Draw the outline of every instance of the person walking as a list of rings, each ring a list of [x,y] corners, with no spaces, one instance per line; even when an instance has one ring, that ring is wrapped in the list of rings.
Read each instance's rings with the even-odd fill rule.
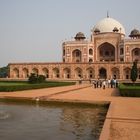
[[[116,88],[117,81],[114,77],[114,88]]]
[[[111,80],[109,78],[107,83],[108,87],[109,88],[111,84]]]
[[[111,84],[111,88],[113,88],[114,84],[114,79],[111,79],[111,83],[109,84]]]
[[[102,84],[103,84],[103,89],[107,88],[106,87],[106,80],[104,80]]]
[[[95,89],[97,86],[97,82],[95,81],[93,81],[93,85]]]

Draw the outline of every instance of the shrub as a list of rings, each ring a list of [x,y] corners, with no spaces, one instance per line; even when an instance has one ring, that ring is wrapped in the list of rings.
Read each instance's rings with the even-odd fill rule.
[[[28,82],[32,84],[34,84],[38,82],[38,79],[36,74],[32,73],[31,74],[28,79]]]
[[[45,82],[46,78],[44,75],[38,75],[37,79],[38,83],[42,83]]]
[[[44,75],[37,75],[33,73],[29,76],[28,82],[32,84],[38,83],[42,83],[45,82],[46,78]]]
[[[125,84],[120,84],[119,89],[121,96],[134,97],[140,97],[140,84],[138,84],[134,85],[136,86],[132,85],[132,83],[129,83]]]

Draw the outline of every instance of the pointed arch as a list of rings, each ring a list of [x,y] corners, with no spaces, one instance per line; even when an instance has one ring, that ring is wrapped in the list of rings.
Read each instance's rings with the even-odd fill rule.
[[[64,78],[71,78],[71,72],[70,68],[64,68],[63,70],[64,74]]]
[[[97,60],[102,61],[115,61],[115,47],[111,44],[107,42],[106,42],[102,44],[98,47],[97,59],[98,58]]]
[[[103,67],[102,66],[99,70],[99,78],[102,79],[106,79],[107,77],[107,70]]]
[[[78,78],[82,78],[83,77],[83,73],[81,68],[77,67],[75,70],[75,77]]]
[[[33,68],[32,70],[32,74],[33,73],[37,75],[39,74],[39,70],[37,68]]]
[[[47,78],[49,78],[49,70],[48,69],[44,67],[42,70],[43,75]]]
[[[118,68],[114,67],[111,69],[111,72],[112,78],[119,79],[120,79],[120,72]]]
[[[131,69],[128,67],[127,66],[124,70],[124,73],[125,79],[130,79]]]
[[[135,61],[140,61],[140,48],[134,48],[131,53],[132,53],[132,59],[133,63]]]
[[[18,68],[14,68],[13,71],[13,77],[15,78],[19,78],[19,69]]]
[[[79,49],[75,49],[74,51],[73,49],[72,56],[72,62],[81,62],[82,60],[82,53]]]
[[[59,78],[60,76],[60,72],[58,68],[53,68],[52,73],[53,71],[53,78]]]
[[[27,68],[23,68],[23,78],[28,78],[29,74],[29,70]]]
[[[87,77],[89,79],[95,78],[95,72],[93,68],[90,67],[86,69]]]
[[[93,55],[93,49],[90,48],[89,51],[89,55]]]

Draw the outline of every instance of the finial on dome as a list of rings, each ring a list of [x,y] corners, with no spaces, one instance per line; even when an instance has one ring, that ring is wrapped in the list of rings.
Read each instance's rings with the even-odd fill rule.
[[[109,11],[107,11],[107,18],[109,18]]]

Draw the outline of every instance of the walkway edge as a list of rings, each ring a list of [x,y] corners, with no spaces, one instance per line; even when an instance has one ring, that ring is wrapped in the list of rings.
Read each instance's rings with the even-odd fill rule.
[[[43,100],[50,97],[60,94],[64,94],[64,93],[78,90],[90,87],[92,85],[85,85],[87,86],[77,87],[79,88],[70,89],[62,91],[57,92],[46,96],[41,96],[37,99],[41,100],[39,99]]]
[[[109,117],[112,116],[113,107],[113,103],[111,101],[110,103],[106,117],[106,119],[105,119],[103,127],[100,135],[99,140],[109,140],[110,134],[111,118],[110,120]]]

